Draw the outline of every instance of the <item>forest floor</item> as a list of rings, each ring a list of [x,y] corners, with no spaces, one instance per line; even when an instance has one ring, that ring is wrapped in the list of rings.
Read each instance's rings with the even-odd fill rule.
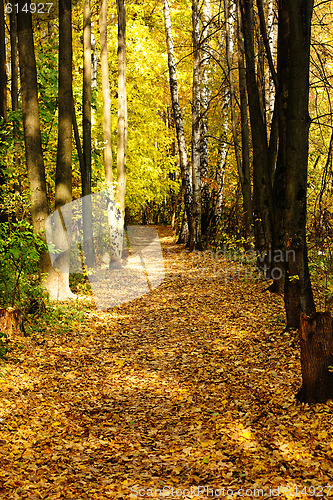
[[[197,254],[188,254],[172,240],[169,230],[163,229],[161,234],[165,263],[165,281],[149,294],[107,311],[99,311],[92,305],[86,306],[84,321],[73,319],[61,330],[55,328],[10,340],[12,349],[5,364],[0,366],[0,499],[73,499],[193,498],[309,498],[333,495],[333,402],[311,406],[298,403],[294,397],[301,383],[299,343],[296,332],[284,332],[283,299],[267,292],[267,282],[229,271],[234,264],[222,259],[212,262]]]

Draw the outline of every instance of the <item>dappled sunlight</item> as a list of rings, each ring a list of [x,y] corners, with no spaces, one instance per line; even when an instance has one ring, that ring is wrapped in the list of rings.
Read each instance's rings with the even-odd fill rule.
[[[97,311],[93,307],[87,311],[85,324],[73,321],[72,328],[61,333],[50,331],[22,339],[23,350],[18,350],[7,364],[9,376],[1,379],[2,396],[6,404],[1,409],[4,420],[0,426],[0,450],[6,458],[2,478],[8,488],[28,488],[36,494],[60,495],[88,500],[91,490],[98,492],[98,500],[112,497],[129,499],[132,486],[143,488],[166,486],[181,488],[202,485],[234,488],[263,488],[266,493],[273,487],[302,486],[296,478],[329,484],[333,446],[332,401],[317,408],[297,404],[294,395],[300,383],[300,360],[293,333],[283,331],[283,305],[280,298],[271,298],[264,282],[251,282],[251,287],[236,277],[232,284],[203,279],[187,279],[192,263],[176,262],[182,276],[174,276],[172,270],[173,255],[166,253],[166,278],[160,286],[148,294],[108,311]],[[34,482],[21,474],[22,468],[36,478]],[[281,489],[279,498],[289,498]]]

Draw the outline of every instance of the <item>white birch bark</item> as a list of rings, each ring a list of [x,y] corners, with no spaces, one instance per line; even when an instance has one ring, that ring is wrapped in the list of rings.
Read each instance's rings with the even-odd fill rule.
[[[183,191],[184,189],[184,201],[189,231],[192,224],[192,185],[188,160],[182,116],[179,99],[177,79],[172,32],[171,25],[170,9],[168,0],[164,0],[163,5],[166,40],[168,59],[169,77],[170,91],[174,117],[176,129],[180,163]]]

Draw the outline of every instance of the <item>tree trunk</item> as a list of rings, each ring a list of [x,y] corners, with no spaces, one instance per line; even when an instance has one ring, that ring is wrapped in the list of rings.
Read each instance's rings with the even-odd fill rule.
[[[81,173],[82,179],[82,194],[83,198],[82,203],[83,233],[83,248],[85,259],[85,265],[89,268],[95,267],[95,255],[93,242],[92,225],[91,184],[91,98],[92,76],[92,63],[91,40],[91,13],[90,0],[84,0],[83,7],[83,147],[84,169]]]
[[[63,206],[72,201],[72,122],[73,118],[72,81],[72,36],[71,13],[71,0],[59,0],[59,68],[58,91],[58,140],[55,191],[55,209],[58,210]],[[64,300],[77,297],[71,291],[69,287],[69,252],[65,252],[57,259],[57,264],[59,269],[50,291],[50,298],[54,300]],[[56,234],[55,237],[59,247],[61,247],[60,242],[56,238],[61,236]],[[67,230],[70,235],[71,231],[70,226]]]
[[[225,34],[226,56],[228,71],[230,91],[230,104],[232,128],[233,138],[237,168],[240,181],[243,201],[243,206],[244,220],[247,236],[251,240],[252,226],[251,222],[252,217],[251,186],[249,164],[249,147],[248,143],[249,139],[247,117],[247,103],[244,78],[245,80],[244,58],[240,41],[240,33],[238,39],[240,45],[239,50],[239,79],[241,104],[242,140],[242,160],[239,151],[236,123],[235,98],[235,93],[233,77],[233,67],[232,54],[233,43],[231,43],[230,29],[230,25],[233,21],[231,13],[229,15],[228,0],[224,0],[224,7],[226,19],[225,24]]]
[[[254,36],[254,23],[253,0],[240,0],[246,62],[246,76],[249,104],[253,151],[253,167],[254,201],[254,208],[256,224],[256,247],[260,250],[268,250],[272,242],[273,230],[272,211],[273,213],[271,185],[269,172],[267,132],[264,117],[261,110],[259,93],[255,67]],[[263,237],[261,240],[261,233]]]
[[[127,102],[126,79],[126,0],[117,0],[118,30],[118,123],[117,146],[117,186],[116,199],[112,201],[113,207],[113,213],[109,213],[109,223],[112,234],[114,251],[111,252],[111,256],[110,267],[121,266],[121,261],[123,242],[125,207],[126,181],[126,166],[127,144]],[[113,200],[113,191],[111,196]]]
[[[169,78],[171,98],[177,136],[180,164],[182,183],[184,187],[184,204],[187,217],[188,232],[191,236],[193,233],[192,227],[193,223],[192,212],[192,186],[186,146],[184,130],[181,110],[179,100],[177,80],[174,50],[171,27],[171,20],[170,15],[169,0],[164,0],[163,6],[168,57]]]
[[[14,334],[19,335],[25,335],[24,320],[23,312],[19,309],[9,308],[5,309],[1,308],[0,311],[0,332],[7,334],[5,335],[10,335]]]
[[[201,233],[201,187],[200,164],[200,24],[198,0],[192,0],[192,17],[193,39],[193,80],[192,103],[192,173],[193,195],[193,237],[191,240],[190,250],[202,250]]]
[[[113,190],[112,154],[111,144],[111,100],[109,80],[108,55],[107,38],[107,0],[100,0],[99,24],[100,30],[100,38],[101,54],[100,56],[101,62],[103,105],[103,126],[104,148],[104,159],[105,179],[108,187]]]
[[[274,0],[268,0],[268,41],[270,52],[272,56],[272,60],[274,60],[274,53],[276,41],[276,32],[274,16]],[[271,125],[274,111],[275,93],[275,85],[273,76],[270,71],[269,78],[268,103],[267,104],[267,121],[270,128]]]
[[[18,108],[18,70],[17,47],[17,23],[16,14],[13,10],[10,15],[10,35],[11,57],[11,96],[12,110],[17,112]],[[20,142],[17,138],[18,134],[18,129],[17,124],[14,118],[13,125],[13,132],[15,140],[15,148],[14,161],[16,168],[16,172],[20,171],[19,170],[20,162],[19,156],[20,146]],[[15,184],[15,192],[18,193],[22,190],[19,175]]]
[[[7,84],[6,73],[6,61],[5,38],[4,4],[2,0],[0,0],[0,144],[1,150],[3,147],[3,143],[5,135],[5,129],[4,131],[6,116],[6,98],[7,92],[6,88]],[[0,202],[2,205],[3,199],[2,186],[5,182],[5,166],[2,159],[0,159]],[[0,210],[0,223],[7,221],[7,215],[4,211]]]
[[[241,165],[243,181],[241,186],[242,188],[243,201],[244,221],[246,236],[249,248],[251,247],[254,241],[254,235],[253,212],[252,204],[251,181],[250,169],[249,148],[250,139],[249,132],[247,105],[246,83],[246,79],[244,55],[244,46],[242,30],[241,15],[239,1],[237,1],[238,38],[238,67],[239,85],[240,101],[241,123],[242,158]]]
[[[202,8],[202,25],[203,25],[201,37],[202,40],[200,52],[201,82],[201,108],[200,131],[200,161],[202,190],[202,234],[206,234],[208,229],[210,205],[210,198],[208,178],[209,178],[208,147],[208,120],[209,98],[210,94],[208,76],[208,67],[210,59],[209,46],[208,40],[209,34],[210,10],[210,0],[204,0]]]
[[[22,9],[25,4],[25,0],[20,0],[18,6],[17,22],[18,30],[18,43],[19,55],[21,88],[22,110],[24,134],[26,161],[31,197],[31,208],[33,228],[37,235],[45,230],[45,222],[48,215],[48,209],[46,189],[45,173],[42,150],[38,101],[37,78],[32,26],[32,20],[30,10],[30,3],[28,3],[28,13],[22,12]],[[50,257],[48,252],[44,252],[41,256],[40,263],[40,274],[43,279],[46,275],[46,288],[51,292],[50,286],[55,273],[51,263]],[[42,233],[43,240],[45,238],[44,233]]]
[[[6,118],[7,110],[7,86],[6,63],[5,33],[4,7],[4,0],[0,0],[0,118]]]
[[[298,328],[300,323],[300,312],[310,315],[315,312],[315,307],[309,273],[308,264],[306,234],[307,176],[308,162],[308,139],[310,120],[308,105],[309,95],[309,72],[310,50],[311,22],[313,7],[313,0],[287,0],[291,35],[290,40],[289,68],[286,134],[286,188],[285,249],[293,253],[293,258],[286,261],[285,290],[284,294],[287,319],[287,327]]]
[[[286,0],[280,0],[279,5],[278,41],[277,56],[277,81],[275,111],[278,117],[278,136],[279,136],[276,166],[273,182],[274,220],[274,236],[273,249],[281,251],[286,259],[284,252],[285,216],[285,194],[286,156],[286,142],[287,138],[286,117],[288,94],[289,63],[290,59],[289,51],[290,45],[290,34],[289,17]],[[285,269],[285,262],[274,262],[273,265],[272,273],[275,278],[269,290],[280,295],[284,293]],[[271,141],[274,140],[271,133]],[[272,122],[272,132],[274,124]]]
[[[314,403],[325,402],[329,399],[333,399],[333,322],[330,313],[327,312],[323,313],[317,313],[309,317],[301,313],[300,330],[301,362],[302,374],[302,386],[296,397],[300,401],[306,403]]]

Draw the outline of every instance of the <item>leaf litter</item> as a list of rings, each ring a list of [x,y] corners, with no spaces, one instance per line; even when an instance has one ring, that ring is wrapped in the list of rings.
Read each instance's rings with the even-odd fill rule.
[[[317,405],[299,404],[294,397],[301,383],[299,345],[296,332],[284,332],[283,298],[269,294],[266,282],[227,273],[232,263],[222,260],[211,262],[174,244],[167,228],[160,228],[167,276],[162,284],[147,295],[107,311],[97,311],[92,305],[87,308],[85,322],[73,324],[61,334],[55,329],[42,334],[23,338],[13,347],[0,379],[0,498],[20,500],[86,499],[175,498],[238,498],[238,489],[243,488],[243,498],[259,497],[270,498],[278,492],[280,498],[333,496],[333,434],[333,402]]]

